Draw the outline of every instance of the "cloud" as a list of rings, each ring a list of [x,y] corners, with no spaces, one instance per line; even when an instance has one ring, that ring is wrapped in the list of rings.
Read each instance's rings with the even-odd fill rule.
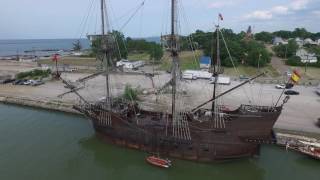
[[[234,1],[230,0],[218,0],[220,1],[216,1],[209,3],[208,7],[211,8],[221,8],[223,7],[235,5],[237,2],[233,0]]]
[[[320,17],[320,10],[314,10],[316,11],[312,11],[312,14],[316,16]]]
[[[272,19],[273,16],[271,12],[269,11],[262,11],[258,10],[246,15],[245,16],[246,19],[252,19],[263,20],[267,20]]]
[[[306,8],[308,3],[309,3],[309,0],[293,0],[293,2],[289,5],[292,10],[301,10]]]
[[[277,15],[282,15],[293,14],[293,13],[307,8],[307,6],[310,2],[312,0],[291,0],[293,1],[286,5],[281,5],[275,6],[270,9],[264,10],[257,10],[244,16],[245,19],[250,19],[267,20],[271,19]]]
[[[288,14],[289,10],[289,8],[285,6],[276,6],[272,8],[271,11],[272,12],[276,14]]]

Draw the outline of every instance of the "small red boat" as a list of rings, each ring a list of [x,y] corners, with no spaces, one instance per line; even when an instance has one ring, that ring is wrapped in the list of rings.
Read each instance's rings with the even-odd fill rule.
[[[298,150],[302,153],[310,156],[316,159],[320,160],[320,148],[312,147],[313,146],[309,146],[305,147],[299,147]]]
[[[163,159],[155,156],[150,156],[146,158],[146,160],[149,164],[159,167],[163,168],[167,168],[171,167],[171,161],[167,159]]]

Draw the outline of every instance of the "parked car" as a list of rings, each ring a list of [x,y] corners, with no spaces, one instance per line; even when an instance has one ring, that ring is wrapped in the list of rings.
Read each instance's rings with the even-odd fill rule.
[[[44,82],[40,80],[34,80],[36,81],[32,81],[31,84],[33,86],[38,86],[44,84]]]
[[[250,78],[243,75],[240,75],[239,78],[241,80],[249,80]]]
[[[25,85],[23,84],[29,80],[17,80],[12,83],[14,85]]]
[[[27,80],[23,82],[23,85],[32,85],[30,84],[34,81],[32,80]]]
[[[15,82],[15,79],[7,79],[3,81],[3,84],[6,84]]]
[[[22,80],[16,80],[11,84],[15,85],[19,85],[19,82],[20,84]]]
[[[284,84],[279,84],[275,86],[275,88],[280,89],[285,89],[286,87],[286,85]]]
[[[285,86],[286,89],[291,89],[294,85],[291,83],[287,83]]]
[[[292,90],[289,90],[285,91],[285,94],[288,95],[299,95],[300,93],[296,91]]]

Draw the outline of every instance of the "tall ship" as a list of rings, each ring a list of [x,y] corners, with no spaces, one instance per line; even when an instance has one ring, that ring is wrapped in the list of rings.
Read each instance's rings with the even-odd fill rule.
[[[97,136],[103,141],[112,144],[127,148],[130,148],[152,153],[156,153],[164,156],[201,162],[209,162],[229,160],[250,157],[259,154],[260,144],[267,143],[274,141],[272,129],[282,111],[284,103],[279,105],[269,106],[248,105],[244,104],[232,111],[224,108],[219,99],[255,79],[264,75],[264,73],[258,75],[224,92],[218,92],[219,87],[218,79],[222,71],[220,59],[219,38],[221,32],[218,24],[216,27],[216,56],[211,63],[211,71],[213,75],[214,83],[212,87],[212,98],[198,106],[191,108],[185,108],[186,102],[182,102],[182,94],[180,89],[182,81],[181,72],[179,64],[179,37],[177,33],[178,19],[177,14],[177,0],[171,0],[171,33],[167,36],[169,51],[172,61],[171,74],[171,78],[168,84],[170,101],[168,105],[169,111],[148,110],[141,107],[137,101],[130,101],[117,97],[113,97],[110,92],[112,87],[110,80],[111,73],[113,73],[113,67],[112,53],[114,53],[115,39],[109,29],[105,29],[106,18],[106,5],[104,0],[101,0],[102,33],[100,34],[104,66],[104,73],[106,84],[106,98],[102,101],[91,103],[86,100],[76,91],[74,91],[81,99],[83,103],[73,106],[76,110],[82,113],[91,120]],[[74,88],[68,82],[64,81],[70,89]]]

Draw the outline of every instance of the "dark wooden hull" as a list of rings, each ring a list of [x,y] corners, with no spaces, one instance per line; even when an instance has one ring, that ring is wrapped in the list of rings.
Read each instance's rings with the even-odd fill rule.
[[[159,153],[164,156],[177,158],[201,162],[208,162],[229,160],[250,157],[259,154],[260,144],[272,142],[272,129],[281,112],[282,108],[280,106],[276,112],[240,112],[234,111],[229,113],[229,119],[225,121],[225,128],[212,128],[212,121],[200,122],[189,119],[188,125],[190,133],[191,139],[178,139],[172,136],[173,132],[170,121],[162,121],[156,119],[157,113],[149,112],[141,112],[146,115],[137,121],[134,117],[124,117],[116,113],[100,110],[96,110],[91,112],[87,110],[77,108],[92,120],[97,136],[107,143],[115,144],[119,146],[149,152]],[[111,120],[111,124],[102,123],[101,116],[109,115]]]

